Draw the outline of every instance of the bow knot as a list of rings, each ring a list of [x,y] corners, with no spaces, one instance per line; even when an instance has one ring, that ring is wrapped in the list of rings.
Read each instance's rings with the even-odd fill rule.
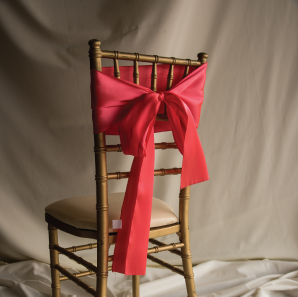
[[[158,94],[158,99],[161,103],[162,101],[163,103],[165,96],[164,92],[160,92],[156,93]]]

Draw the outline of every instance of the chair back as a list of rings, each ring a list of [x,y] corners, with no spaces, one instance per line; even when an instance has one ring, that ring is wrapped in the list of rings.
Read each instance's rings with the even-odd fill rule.
[[[162,57],[155,55],[147,55],[135,53],[128,53],[113,51],[102,51],[100,47],[100,42],[94,39],[89,41],[89,46],[90,68],[98,71],[102,71],[102,59],[104,58],[113,60],[114,67],[113,76],[120,80],[121,76],[119,64],[119,59],[133,62],[133,73],[131,73],[131,81],[135,84],[139,85],[142,80],[139,62],[144,62],[151,63],[151,83],[150,88],[155,92],[159,90],[158,79],[158,65],[165,64],[163,74],[167,67],[166,91],[173,87],[173,82],[181,80],[183,77],[177,78],[174,76],[175,72],[175,66],[179,66],[181,74],[181,67],[184,67],[182,76],[185,77],[190,73],[190,70],[198,67],[207,61],[208,55],[204,53],[198,53],[198,60],[181,59],[170,57]],[[105,258],[99,257],[103,252],[108,258],[108,243],[104,239],[108,231],[108,192],[107,181],[113,179],[129,178],[129,172],[120,172],[108,173],[107,169],[106,152],[122,152],[121,144],[115,145],[106,145],[105,132],[94,134],[94,141],[95,163],[96,173],[95,177],[96,181],[96,192],[97,202],[96,206],[97,212],[97,239],[103,243],[98,249],[98,267],[103,267],[103,273],[107,270],[104,263],[100,263]],[[188,219],[189,197],[190,187],[188,186],[180,191],[179,200],[179,222],[181,229],[188,228]],[[181,173],[181,168],[172,168],[166,169],[162,168],[154,170],[154,176],[162,176]],[[161,142],[163,143],[155,143],[155,149],[177,149],[175,142],[171,143]],[[158,121],[169,121],[165,105],[163,105],[156,119]],[[178,234],[186,234],[188,237],[188,232],[181,232]]]

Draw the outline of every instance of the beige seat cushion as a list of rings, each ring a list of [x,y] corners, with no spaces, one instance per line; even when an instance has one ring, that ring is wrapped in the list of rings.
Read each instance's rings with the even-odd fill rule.
[[[86,196],[69,198],[58,201],[49,205],[45,208],[45,212],[58,220],[62,222],[80,229],[96,230],[96,195]],[[158,199],[153,197],[153,201],[150,228],[155,227],[173,224],[178,222],[178,219],[169,205]],[[112,228],[112,220],[120,220],[121,209],[124,197],[124,193],[111,193],[108,198],[109,210],[109,233],[118,232]]]

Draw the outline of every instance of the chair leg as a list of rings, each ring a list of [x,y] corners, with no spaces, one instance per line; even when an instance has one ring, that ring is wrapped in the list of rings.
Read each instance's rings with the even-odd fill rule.
[[[54,245],[58,245],[58,235],[57,228],[49,224],[48,226],[49,236],[50,259],[51,275],[52,283],[51,288],[52,286],[52,296],[55,297],[60,297],[60,277],[59,272],[55,267],[56,264],[59,264],[59,252],[54,249],[53,248]]]
[[[139,275],[133,275],[132,278],[132,283],[133,297],[139,297]]]
[[[192,265],[190,249],[189,252],[184,253],[182,248],[182,258],[185,275],[184,274],[187,289],[188,297],[197,297],[194,280],[194,275]],[[188,246],[189,248],[189,244],[185,246]]]
[[[108,177],[107,177],[106,154],[106,149],[105,136],[103,132],[98,134],[94,134],[94,149],[95,155],[96,173],[95,177],[96,181],[96,201],[97,223],[97,263],[96,286],[96,297],[106,297],[107,295],[108,260],[109,239],[108,214],[108,192],[107,183]],[[95,61],[96,65],[100,62],[100,58]]]
[[[98,271],[96,275],[96,297],[106,297],[107,295],[107,287],[108,267],[108,260],[107,262],[108,254],[107,256],[108,251],[107,247],[104,243],[104,245],[100,245],[100,243],[98,240],[97,251],[97,259],[98,257],[97,264],[97,269]]]
[[[179,200],[179,213],[181,228],[181,232],[180,241],[184,243],[184,247],[181,249],[183,266],[184,270],[184,274],[186,285],[188,297],[197,297],[194,280],[194,275],[192,265],[190,248],[189,231],[189,223],[188,216],[189,208],[190,190],[189,186],[180,191]]]

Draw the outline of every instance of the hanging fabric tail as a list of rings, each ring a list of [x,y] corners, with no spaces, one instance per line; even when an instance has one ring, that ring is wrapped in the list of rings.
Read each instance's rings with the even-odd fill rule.
[[[118,230],[117,240],[114,253],[113,264],[112,270],[116,272],[125,273],[125,275],[145,275],[146,269],[147,253],[149,237],[153,193],[154,173],[154,160],[155,156],[154,139],[153,130],[150,134],[147,146],[146,157],[135,157],[132,166],[124,200],[121,213],[121,219],[123,223],[122,228]]]

